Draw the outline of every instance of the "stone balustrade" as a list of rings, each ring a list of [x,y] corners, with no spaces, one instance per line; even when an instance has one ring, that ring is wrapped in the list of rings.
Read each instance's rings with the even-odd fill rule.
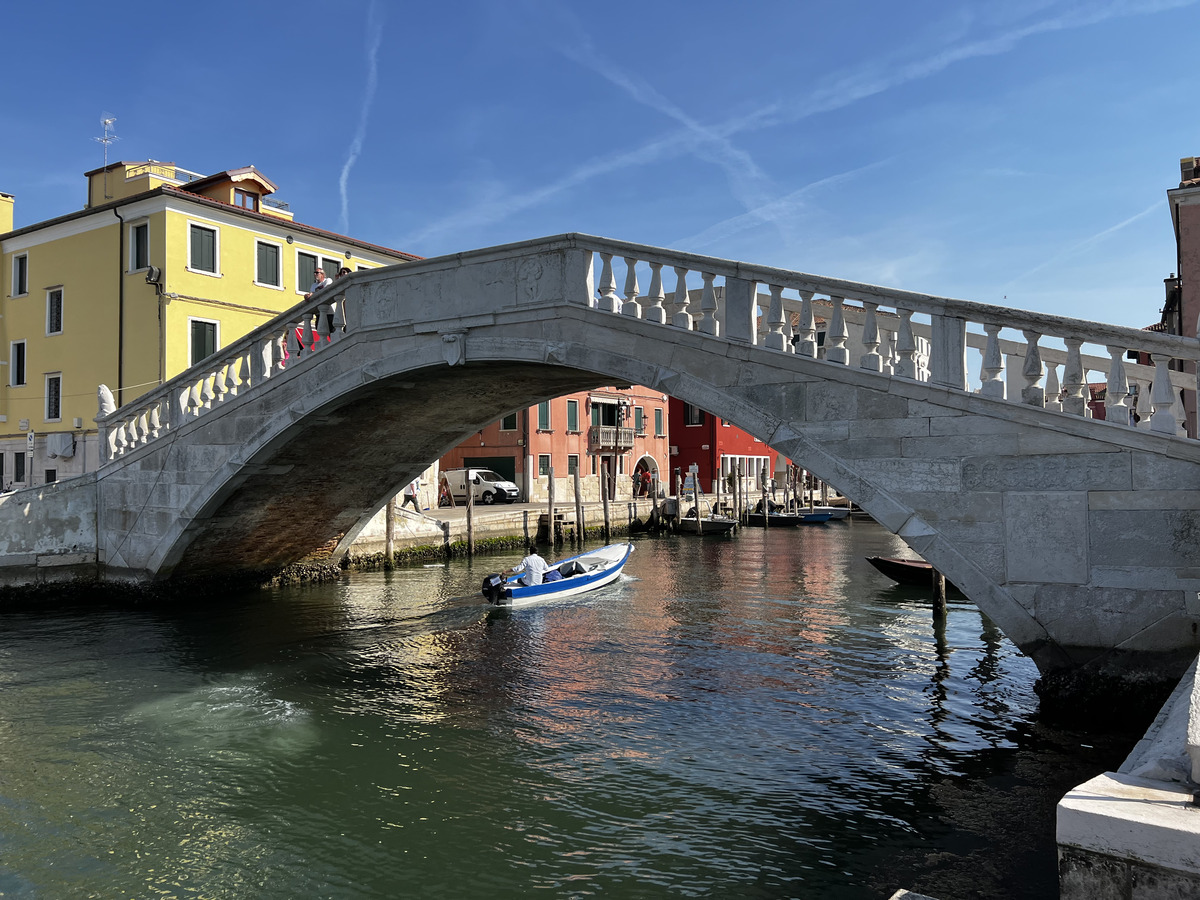
[[[354,298],[383,280],[402,283],[446,268],[471,264],[516,264],[518,306],[552,305],[563,300],[552,291],[545,298],[537,287],[547,255],[568,254],[571,263],[562,268],[562,292],[568,302],[722,340],[815,359],[888,377],[921,381],[994,399],[1083,417],[1089,415],[1089,372],[1104,371],[1106,420],[1124,427],[1140,427],[1165,436],[1182,435],[1181,390],[1196,392],[1196,375],[1177,370],[1195,370],[1200,359],[1200,340],[928,295],[576,234],[420,261],[354,275],[297,306],[134,402],[97,418],[108,461],[148,443],[320,353],[356,329]],[[405,310],[408,318],[437,320],[446,310]],[[969,349],[980,357],[977,373],[968,370]],[[454,315],[487,314],[489,310],[455,308]],[[1086,354],[1084,347],[1103,347],[1107,357]],[[618,292],[618,270],[624,273],[623,288]],[[370,309],[372,319],[387,310]]]
[[[281,373],[289,366],[301,365],[309,357],[329,348],[346,334],[346,289],[339,285],[337,291],[328,288],[209,357],[160,387],[143,395],[120,409],[106,414],[102,409],[98,420],[101,448],[107,448],[106,459],[113,460],[178,428]]]
[[[600,274],[593,303],[596,308],[785,353],[793,353],[900,379],[925,380],[944,387],[1083,417],[1090,415],[1089,372],[1104,371],[1106,421],[1172,436],[1183,436],[1183,407],[1179,391],[1196,392],[1200,340],[898,290],[801,273],[638,246],[610,240],[575,236],[578,245],[594,249]],[[624,297],[618,297],[614,261],[625,270]],[[968,349],[977,350],[981,362],[976,376],[968,370]],[[1107,358],[1084,354],[1084,346],[1103,348]],[[642,295],[639,274],[649,272],[649,289]],[[1018,389],[1009,394],[1007,375],[1018,375]],[[673,291],[663,280],[663,269],[674,275]],[[1020,364],[1019,374],[1005,371],[1014,361]],[[689,278],[704,285],[696,291],[688,288]],[[1004,338],[1003,334],[1020,335],[1020,342]],[[857,324],[854,343],[849,325]]]

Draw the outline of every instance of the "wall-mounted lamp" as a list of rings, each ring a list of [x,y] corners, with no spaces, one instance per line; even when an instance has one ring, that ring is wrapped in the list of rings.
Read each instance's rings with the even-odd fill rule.
[[[294,241],[293,237],[291,235],[287,235],[286,238],[286,242],[291,245]]]

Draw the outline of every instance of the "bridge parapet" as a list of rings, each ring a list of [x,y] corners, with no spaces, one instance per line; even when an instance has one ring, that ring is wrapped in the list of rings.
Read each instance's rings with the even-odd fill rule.
[[[1136,403],[1136,426],[1166,436],[1180,435],[1182,416],[1178,390],[1196,391],[1196,376],[1169,367],[1200,369],[1200,340],[929,295],[578,234],[569,234],[356,273],[301,303],[153,391],[96,419],[110,462],[252,390],[361,330],[403,322],[445,329],[447,363],[463,362],[464,347],[453,325],[469,328],[473,318],[563,304],[577,304],[772,352],[796,354],[897,379],[925,381],[954,390],[1082,417],[1090,415],[1087,372],[1107,367],[1105,404],[1109,423],[1133,428],[1130,403]],[[1008,397],[1005,359],[1020,363],[1018,396]],[[968,371],[968,348],[980,353],[980,369],[973,379]],[[1084,354],[1084,346],[1104,347],[1108,359]],[[1131,354],[1151,359],[1151,366],[1128,359]],[[618,291],[617,270],[624,265],[623,289]],[[1062,341],[1063,350],[1042,343],[1048,339]],[[851,346],[851,322],[861,337]],[[1060,390],[1057,368],[1064,366]]]

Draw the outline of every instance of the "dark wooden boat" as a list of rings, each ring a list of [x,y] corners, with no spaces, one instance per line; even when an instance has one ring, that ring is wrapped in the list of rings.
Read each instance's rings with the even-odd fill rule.
[[[827,522],[832,518],[830,513],[818,513],[806,512],[795,514],[771,513],[768,518],[758,512],[751,512],[746,515],[746,525],[753,527],[789,527],[801,525],[818,524]]]
[[[867,561],[883,574],[900,584],[914,586],[931,588],[933,584],[934,568],[930,563],[917,559],[892,558],[884,557],[866,557]],[[959,590],[947,580],[946,585],[948,589]]]
[[[674,526],[674,530],[679,534],[707,535],[728,534],[737,524],[735,519],[720,516],[698,519],[694,517],[685,517],[677,521]]]

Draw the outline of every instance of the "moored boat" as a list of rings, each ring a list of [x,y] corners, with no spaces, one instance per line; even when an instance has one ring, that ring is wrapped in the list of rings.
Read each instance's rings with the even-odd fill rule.
[[[932,565],[924,560],[914,559],[879,557],[866,557],[868,562],[883,574],[900,584],[923,587],[932,587],[935,570]],[[947,580],[946,585],[947,589],[959,590]]]
[[[704,518],[685,517],[677,521],[674,525],[674,529],[678,534],[709,535],[728,534],[737,524],[735,519],[722,516],[709,516]]]
[[[599,588],[612,582],[619,576],[634,547],[630,542],[610,545],[559,561],[547,573],[555,572],[558,577],[536,585],[524,585],[518,579],[506,580],[502,574],[491,574],[484,579],[481,593],[490,604],[506,607],[520,607],[550,600],[573,596]]]
[[[773,512],[766,516],[759,512],[751,512],[746,515],[746,524],[752,527],[789,527],[801,525],[821,524],[830,521],[831,515],[827,512],[804,512],[793,514],[777,513]]]

